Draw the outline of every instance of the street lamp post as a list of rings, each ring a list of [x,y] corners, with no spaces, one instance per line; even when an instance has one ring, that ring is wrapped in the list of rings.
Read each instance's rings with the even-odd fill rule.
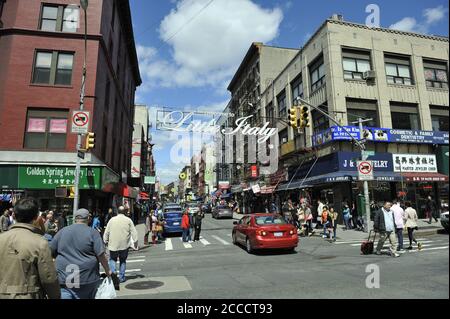
[[[88,0],[80,0],[81,7],[84,11],[84,20],[85,24],[84,33],[84,58],[82,76],[82,83],[80,93],[80,110],[82,111],[84,108],[85,88],[86,76],[86,66],[87,44],[87,16]],[[77,149],[76,168],[75,172],[74,193],[73,218],[75,221],[75,214],[78,209],[79,203],[79,184],[81,165],[81,158],[79,157],[79,153],[82,147],[81,142],[82,144],[82,134],[78,134],[77,139]]]

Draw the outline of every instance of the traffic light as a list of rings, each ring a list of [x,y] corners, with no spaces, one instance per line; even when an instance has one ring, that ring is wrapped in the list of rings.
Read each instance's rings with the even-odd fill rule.
[[[298,125],[299,128],[303,128],[310,127],[309,113],[309,109],[308,107],[303,105],[304,106],[300,106],[300,117],[298,121],[299,122]]]
[[[289,125],[295,129],[297,128],[297,107],[291,107],[289,110],[288,121],[289,119]]]
[[[86,134],[85,150],[87,151],[94,148],[95,146],[95,133],[91,132],[88,132],[87,136]]]

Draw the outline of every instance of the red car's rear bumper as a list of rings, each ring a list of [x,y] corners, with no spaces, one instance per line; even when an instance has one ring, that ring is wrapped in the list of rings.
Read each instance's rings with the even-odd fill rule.
[[[289,248],[293,248],[298,246],[298,236],[295,236],[283,238],[266,238],[262,236],[256,236],[256,237],[252,244],[253,244],[253,248],[258,249],[266,249],[264,248],[270,249]]]

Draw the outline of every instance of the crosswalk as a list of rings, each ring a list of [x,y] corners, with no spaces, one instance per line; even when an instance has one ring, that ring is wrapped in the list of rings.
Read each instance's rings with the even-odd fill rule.
[[[444,239],[417,238],[417,240],[421,245],[422,249],[419,251],[417,244],[413,243],[413,250],[409,250],[405,249],[410,245],[408,239],[404,239],[404,246],[405,250],[398,252],[404,254],[421,252],[428,251],[433,251],[449,249],[449,241]],[[346,241],[336,241],[335,244],[339,246],[348,246],[358,248],[361,246],[361,240],[350,240]],[[389,240],[386,240],[383,246],[383,250],[389,250],[390,247]],[[373,245],[375,249],[378,242],[378,238]]]
[[[194,242],[190,243],[186,242],[183,242],[181,237],[172,237],[166,238],[162,243],[163,248],[164,246],[164,251],[177,251],[187,249],[199,249],[204,248],[210,246],[216,246],[218,245],[223,246],[227,246],[232,245],[231,238],[231,233],[228,237],[228,235],[221,237],[217,235],[205,235],[200,238],[198,242]]]

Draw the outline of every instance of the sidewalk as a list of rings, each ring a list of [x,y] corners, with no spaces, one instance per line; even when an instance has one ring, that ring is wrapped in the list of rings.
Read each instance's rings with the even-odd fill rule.
[[[427,220],[421,219],[418,222],[418,230],[414,232],[416,237],[421,236],[428,236],[436,234],[439,232],[444,231],[444,229],[439,220],[437,223],[433,220],[432,224],[428,224]],[[337,232],[337,240],[343,241],[362,240],[360,241],[367,239],[368,235],[369,234],[361,231],[351,230],[343,230],[345,225],[338,225]],[[316,229],[312,237],[321,237],[322,229]],[[238,220],[240,219],[245,215],[241,214],[233,213],[233,219]],[[373,222],[371,221],[370,225],[370,229],[373,229]],[[407,231],[404,231],[405,238],[407,238]]]

